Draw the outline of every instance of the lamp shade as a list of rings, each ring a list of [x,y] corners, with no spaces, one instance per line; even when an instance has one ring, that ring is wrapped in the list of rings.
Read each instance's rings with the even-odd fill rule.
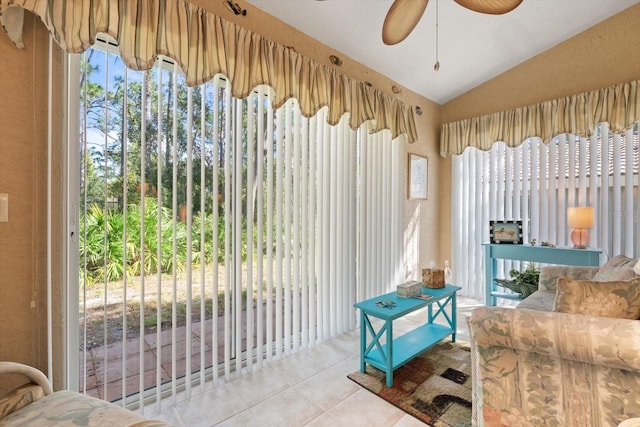
[[[580,228],[580,229],[593,227],[594,219],[594,211],[592,207],[569,207],[567,211],[567,223],[568,227],[575,228]]]

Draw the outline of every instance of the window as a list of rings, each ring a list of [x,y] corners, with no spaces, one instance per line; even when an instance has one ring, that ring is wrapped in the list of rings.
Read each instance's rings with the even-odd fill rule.
[[[529,244],[534,238],[539,243],[545,241],[560,246],[571,246],[570,237],[571,230],[566,227],[566,211],[569,206],[593,206],[595,211],[595,225],[590,231],[591,239],[590,246],[602,248],[609,257],[619,254],[634,256],[639,253],[640,231],[638,224],[639,197],[638,192],[639,139],[637,126],[620,135],[611,133],[606,124],[601,124],[594,135],[588,138],[565,134],[557,136],[547,144],[536,138],[530,138],[517,148],[507,148],[504,143],[496,143],[488,153],[469,147],[462,155],[454,156],[452,174],[454,186],[452,205],[452,222],[462,224],[461,228],[452,230],[456,280],[464,287],[468,295],[479,298],[483,296],[484,284],[482,243],[489,241],[488,228],[489,220],[523,220],[524,243]],[[518,262],[498,261],[505,277],[511,268],[521,268]]]

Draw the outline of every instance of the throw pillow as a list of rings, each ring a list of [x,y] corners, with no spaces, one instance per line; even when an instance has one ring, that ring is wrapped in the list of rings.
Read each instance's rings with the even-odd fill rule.
[[[573,313],[604,317],[611,317],[629,319],[640,319],[640,278],[627,281],[602,282],[587,280],[577,280],[564,277],[558,279],[556,297],[554,304],[554,312]]]
[[[637,276],[633,270],[633,268],[637,261],[636,259],[630,258],[623,255],[617,255],[612,258],[603,265],[594,276],[591,280],[604,282],[609,281],[629,280]]]

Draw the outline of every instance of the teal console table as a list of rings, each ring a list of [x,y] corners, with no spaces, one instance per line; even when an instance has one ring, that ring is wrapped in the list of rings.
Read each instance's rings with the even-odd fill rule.
[[[393,371],[451,334],[454,343],[456,335],[456,294],[460,287],[451,285],[447,285],[440,289],[433,289],[422,287],[422,294],[430,296],[427,300],[416,298],[401,298],[394,292],[357,303],[353,305],[360,310],[360,371],[364,373],[366,364],[372,365],[386,373],[386,385],[390,388],[393,384]],[[393,334],[393,321],[428,305],[427,322],[396,338]],[[371,317],[382,319],[384,323],[377,331],[371,321]],[[445,325],[433,323],[441,315],[445,321]],[[380,306],[380,302],[390,302],[390,306]],[[434,313],[433,307],[434,303],[438,306]],[[385,343],[380,341],[386,335]]]
[[[516,300],[520,300],[519,295],[502,292],[497,291],[495,282],[496,274],[497,259],[507,259],[521,261],[537,262],[560,265],[583,266],[600,266],[600,256],[603,250],[598,248],[594,248],[578,249],[566,247],[554,247],[540,246],[495,244],[483,243],[484,248],[485,276],[486,302],[486,306],[496,306],[496,298],[503,298]]]

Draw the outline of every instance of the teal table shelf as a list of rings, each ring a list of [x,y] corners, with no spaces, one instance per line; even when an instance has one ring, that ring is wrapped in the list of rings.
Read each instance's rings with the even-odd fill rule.
[[[596,248],[579,249],[567,247],[557,247],[522,245],[515,245],[483,243],[484,251],[486,305],[495,306],[498,298],[517,300],[521,299],[519,295],[497,291],[495,282],[497,263],[497,259],[506,259],[520,261],[537,262],[558,265],[583,266],[599,266],[602,249]]]
[[[447,284],[444,288],[438,289],[422,288],[423,294],[430,296],[428,300],[416,298],[401,298],[394,292],[357,303],[353,305],[360,310],[360,371],[365,373],[366,363],[386,372],[386,383],[390,388],[393,384],[393,371],[446,337],[450,336],[455,343],[457,322],[456,315],[456,294],[460,287]],[[398,337],[394,337],[393,330],[393,321],[427,306],[427,322]],[[394,307],[381,307],[376,304],[381,301],[389,301],[393,303]],[[385,322],[377,330],[371,318],[381,319]],[[444,320],[444,324],[433,323],[441,316]]]

